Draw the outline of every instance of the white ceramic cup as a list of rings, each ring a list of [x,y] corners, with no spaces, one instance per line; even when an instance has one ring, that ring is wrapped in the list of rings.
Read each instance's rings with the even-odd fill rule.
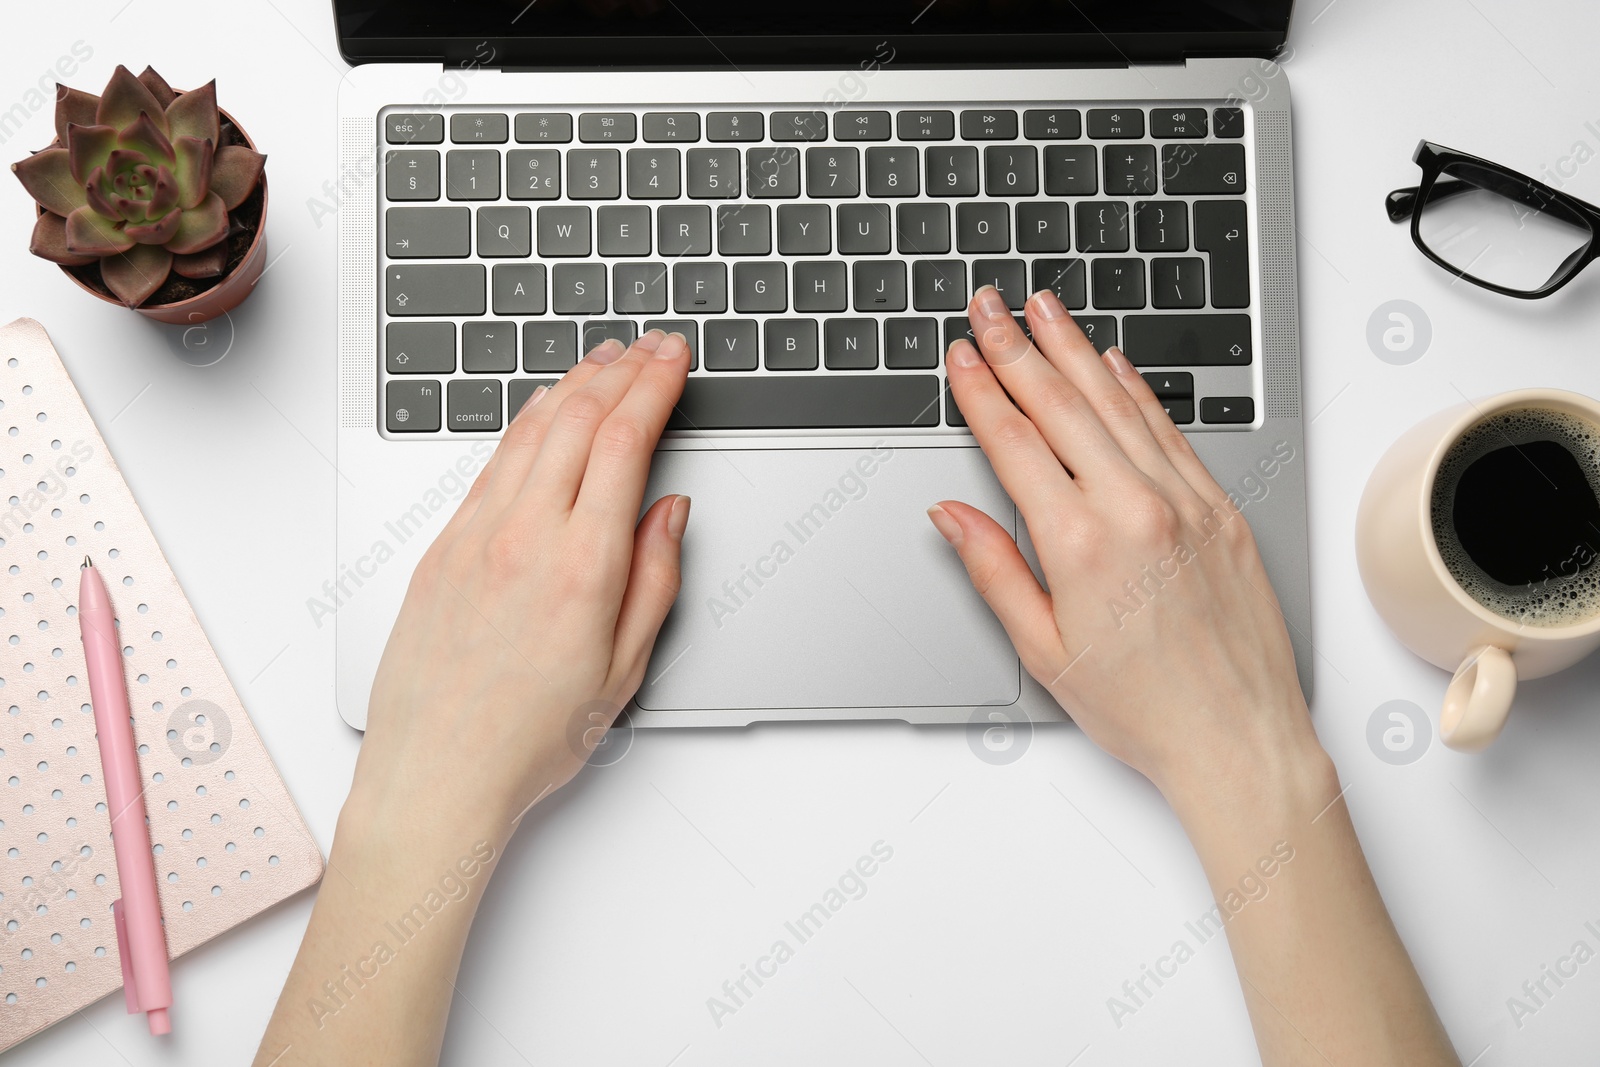
[[[1600,646],[1600,615],[1568,625],[1534,626],[1495,613],[1471,597],[1449,573],[1434,539],[1431,504],[1436,476],[1446,455],[1465,432],[1493,416],[1515,408],[1562,412],[1600,427],[1600,401],[1559,389],[1524,389],[1458,405],[1437,413],[1408,430],[1387,451],[1373,471],[1359,505],[1356,529],[1357,561],[1363,583],[1375,608],[1401,642],[1426,661],[1454,673],[1442,704],[1440,736],[1451,748],[1470,751],[1486,747],[1503,729],[1519,679],[1539,678],[1571,666]]]

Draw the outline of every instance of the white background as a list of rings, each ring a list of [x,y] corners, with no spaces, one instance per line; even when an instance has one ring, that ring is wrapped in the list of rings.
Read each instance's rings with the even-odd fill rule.
[[[1136,1014],[1115,1025],[1107,1003],[1211,904],[1197,860],[1154,789],[1067,727],[1039,732],[1020,761],[997,767],[976,759],[962,730],[805,724],[726,731],[641,734],[620,764],[592,770],[529,816],[489,891],[458,981],[445,1064],[1033,1064],[1256,1063],[1232,964],[1220,940],[1207,944]],[[1411,149],[1423,137],[1516,166],[1600,202],[1600,69],[1593,63],[1600,11],[1589,2],[1306,0],[1292,32],[1300,273],[1317,652],[1314,721],[1337,764],[1379,886],[1464,1061],[1490,1065],[1594,1063],[1600,960],[1590,962],[1519,1028],[1506,1005],[1524,983],[1600,925],[1599,659],[1523,688],[1503,739],[1486,755],[1460,756],[1436,743],[1407,767],[1381,762],[1365,741],[1370,714],[1391,699],[1435,709],[1447,677],[1401,649],[1370,610],[1351,550],[1353,513],[1368,471],[1391,439],[1424,414],[1463,399],[1536,384],[1600,394],[1600,267],[1555,299],[1523,304],[1450,281],[1382,214],[1383,193],[1415,180]],[[221,99],[270,155],[270,271],[241,312],[227,359],[201,370],[177,357],[170,330],[90,299],[25,249],[33,211],[17,183],[0,180],[0,320],[33,315],[48,327],[324,852],[360,745],[334,710],[332,626],[316,627],[306,605],[334,573],[335,225],[324,183],[334,179],[335,91],[342,72],[326,0],[229,3],[96,0],[11,6],[0,48],[0,111],[19,101],[80,41],[93,55],[68,82],[97,93],[116,63],[153,64],[183,89],[218,76]],[[159,1042],[112,997],[10,1053],[10,1064],[215,1065],[249,1060],[308,920],[309,893],[223,937],[175,965],[175,1036]],[[895,850],[868,886],[719,1030],[705,1004],[880,838]],[[1432,323],[1431,347],[1411,365],[1382,363],[1366,343],[1368,317],[1393,298],[1417,303]],[[48,107],[3,142],[8,161],[52,137]]]

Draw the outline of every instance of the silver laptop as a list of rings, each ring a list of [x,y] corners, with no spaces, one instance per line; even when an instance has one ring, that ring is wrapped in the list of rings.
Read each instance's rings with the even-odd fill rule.
[[[980,8],[937,0],[908,3],[521,5],[335,0],[341,51],[357,65],[342,85],[336,198],[341,232],[337,570],[308,610],[336,633],[338,709],[351,726],[364,726],[373,674],[415,562],[442,526],[523,401],[600,341],[661,327],[689,337],[695,365],[656,459],[646,501],[673,491],[694,497],[680,593],[630,714],[635,726],[723,726],[778,719],[898,719],[918,723],[1062,718],[1054,700],[1032,680],[923,510],[941,497],[967,500],[1009,525],[1031,560],[1029,536],[943,386],[942,351],[969,329],[963,309],[976,286],[993,283],[1018,310],[1031,290],[1053,287],[1099,347],[1120,343],[1252,524],[1282,604],[1308,696],[1312,662],[1287,81],[1273,61],[1287,35],[1292,0],[1212,0],[1150,9],[1108,2]]]

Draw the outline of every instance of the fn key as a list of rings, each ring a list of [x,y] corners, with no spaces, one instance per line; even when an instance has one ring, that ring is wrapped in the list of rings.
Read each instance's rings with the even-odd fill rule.
[[[387,383],[385,392],[386,408],[386,428],[393,433],[409,433],[434,432],[440,430],[441,388],[438,380],[393,380]]]

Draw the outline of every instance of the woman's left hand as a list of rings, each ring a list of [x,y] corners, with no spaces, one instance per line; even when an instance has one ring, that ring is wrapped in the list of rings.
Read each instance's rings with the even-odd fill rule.
[[[641,682],[657,634],[679,590],[680,543],[690,510],[687,496],[665,496],[638,518],[654,448],[683,387],[691,359],[683,337],[652,330],[626,349],[613,340],[595,348],[549,391],[535,395],[508,428],[495,454],[415,571],[377,672],[351,800],[399,810],[443,828],[484,827],[493,819],[508,837],[509,823],[536,800],[569,781]]]

